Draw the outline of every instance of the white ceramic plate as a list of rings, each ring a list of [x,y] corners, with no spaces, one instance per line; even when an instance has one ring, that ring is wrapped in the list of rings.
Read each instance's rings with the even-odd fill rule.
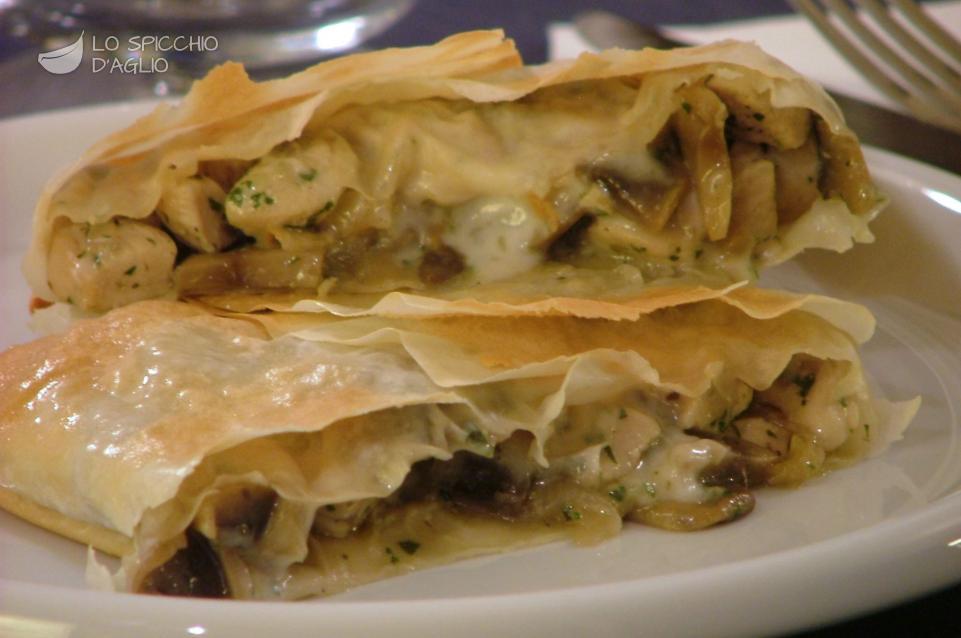
[[[879,241],[844,254],[812,253],[765,276],[765,284],[830,293],[868,304],[880,319],[876,336],[864,350],[865,363],[886,395],[899,400],[922,394],[923,406],[905,438],[884,456],[813,482],[799,491],[762,491],[754,514],[735,524],[700,533],[673,534],[632,526],[619,538],[590,549],[556,545],[515,554],[476,560],[378,583],[334,598],[298,603],[258,603],[172,599],[91,591],[84,584],[85,549],[0,512],[0,635],[27,636],[295,636],[325,634],[341,636],[508,635],[543,636],[588,635],[741,635],[783,632],[867,611],[961,580],[961,407],[958,389],[961,376],[961,256],[954,244],[961,239],[961,178],[886,153],[871,151],[868,156],[878,181],[893,199],[890,209],[873,225]],[[0,122],[0,348],[31,338],[26,328],[28,292],[18,273],[34,202],[44,180],[99,136],[148,109],[140,104],[76,110]]]

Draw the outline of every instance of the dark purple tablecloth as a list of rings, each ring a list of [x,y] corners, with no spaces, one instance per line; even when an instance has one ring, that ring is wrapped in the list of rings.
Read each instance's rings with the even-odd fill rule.
[[[417,6],[392,28],[369,43],[372,48],[430,43],[454,32],[482,28],[502,27],[515,40],[526,61],[537,63],[547,59],[545,28],[549,22],[568,20],[578,12],[592,8],[605,8],[647,23],[704,23],[789,12],[788,5],[780,0],[603,0],[592,2],[585,0],[419,0]],[[144,97],[144,93],[122,85],[100,86],[78,77],[71,83],[66,76],[51,76],[38,72],[35,61],[39,48],[29,41],[15,38],[0,29],[0,117],[51,109],[121,99],[125,96]],[[862,618],[796,635],[808,638],[827,638],[882,635],[907,636],[961,636],[961,622],[957,619],[961,604],[961,585],[948,590]]]

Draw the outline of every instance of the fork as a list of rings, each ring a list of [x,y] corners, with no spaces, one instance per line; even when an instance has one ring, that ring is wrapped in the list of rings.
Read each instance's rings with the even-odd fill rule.
[[[848,0],[788,0],[795,10],[805,16],[845,59],[879,90],[917,117],[961,132],[961,43],[930,17],[913,0],[852,0],[862,11],[855,11]],[[837,16],[837,21],[830,19],[831,11]],[[870,22],[863,18],[870,15]],[[843,31],[837,22],[845,26]]]

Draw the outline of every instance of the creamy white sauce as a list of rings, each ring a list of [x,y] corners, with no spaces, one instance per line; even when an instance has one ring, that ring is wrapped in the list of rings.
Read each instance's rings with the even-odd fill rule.
[[[543,260],[544,254],[538,244],[547,238],[548,230],[544,221],[527,205],[516,198],[504,197],[482,197],[451,209],[448,228],[443,235],[443,242],[462,254],[476,281],[483,283],[505,279],[532,269]]]

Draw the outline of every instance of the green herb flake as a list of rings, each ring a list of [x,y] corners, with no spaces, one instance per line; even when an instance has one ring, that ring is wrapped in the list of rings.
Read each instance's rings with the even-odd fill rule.
[[[124,271],[124,275],[127,276],[131,276],[135,273],[137,269],[136,265],[131,266],[131,267]]]
[[[564,518],[568,521],[574,521],[582,519],[582,514],[578,511],[570,504],[566,504],[562,507],[562,511]]]
[[[316,169],[312,169],[298,173],[299,178],[304,181],[309,182],[313,181],[316,177],[317,173]]]
[[[626,487],[623,485],[617,485],[617,486],[608,491],[608,495],[614,500],[618,502],[623,502],[626,495]]]
[[[703,254],[703,249],[699,248],[695,250],[694,255],[696,259],[701,257]]]
[[[673,254],[669,256],[669,259],[672,261],[678,261],[679,259],[679,255],[675,254]]]
[[[692,111],[692,107],[690,103],[684,100],[681,104],[682,109],[687,113],[691,113]]]
[[[656,485],[652,482],[649,481],[644,483],[644,489],[647,494],[652,498],[656,497]]]
[[[333,208],[334,204],[333,200],[328,200],[325,204],[320,210],[321,211],[318,212],[323,213],[327,212]]]
[[[865,439],[868,440],[870,439],[870,425],[866,423],[863,426],[865,435]]]
[[[336,505],[332,504],[328,504],[324,506],[325,510],[329,512],[332,512],[336,510]]]
[[[239,187],[234,187],[228,194],[227,198],[237,206],[241,206],[244,200],[244,196],[242,192]]]
[[[627,418],[627,412],[625,408],[621,407],[622,408],[619,408],[618,417],[621,421],[622,420]]]
[[[264,197],[264,193],[256,192],[251,196],[251,200],[253,204],[254,209],[258,209],[262,205],[262,201]]]
[[[847,407],[847,399],[844,397],[842,397],[839,401],[840,405],[843,407]]]
[[[419,542],[412,540],[402,540],[398,542],[399,547],[406,553],[409,555],[415,554],[421,545]]]
[[[94,264],[99,268],[101,265],[102,261],[100,252],[98,252],[94,254],[93,259]]]
[[[385,547],[385,552],[388,556],[391,564],[395,564],[399,562],[399,557],[395,553],[391,547]]]
[[[71,295],[66,298],[66,302],[71,305],[75,305],[73,304],[75,303]]]
[[[212,198],[208,198],[208,204],[210,208],[216,212],[220,213],[224,213],[224,207],[222,203]]]
[[[273,205],[276,201],[274,197],[269,194],[265,194],[264,199],[265,203],[268,205]]]

